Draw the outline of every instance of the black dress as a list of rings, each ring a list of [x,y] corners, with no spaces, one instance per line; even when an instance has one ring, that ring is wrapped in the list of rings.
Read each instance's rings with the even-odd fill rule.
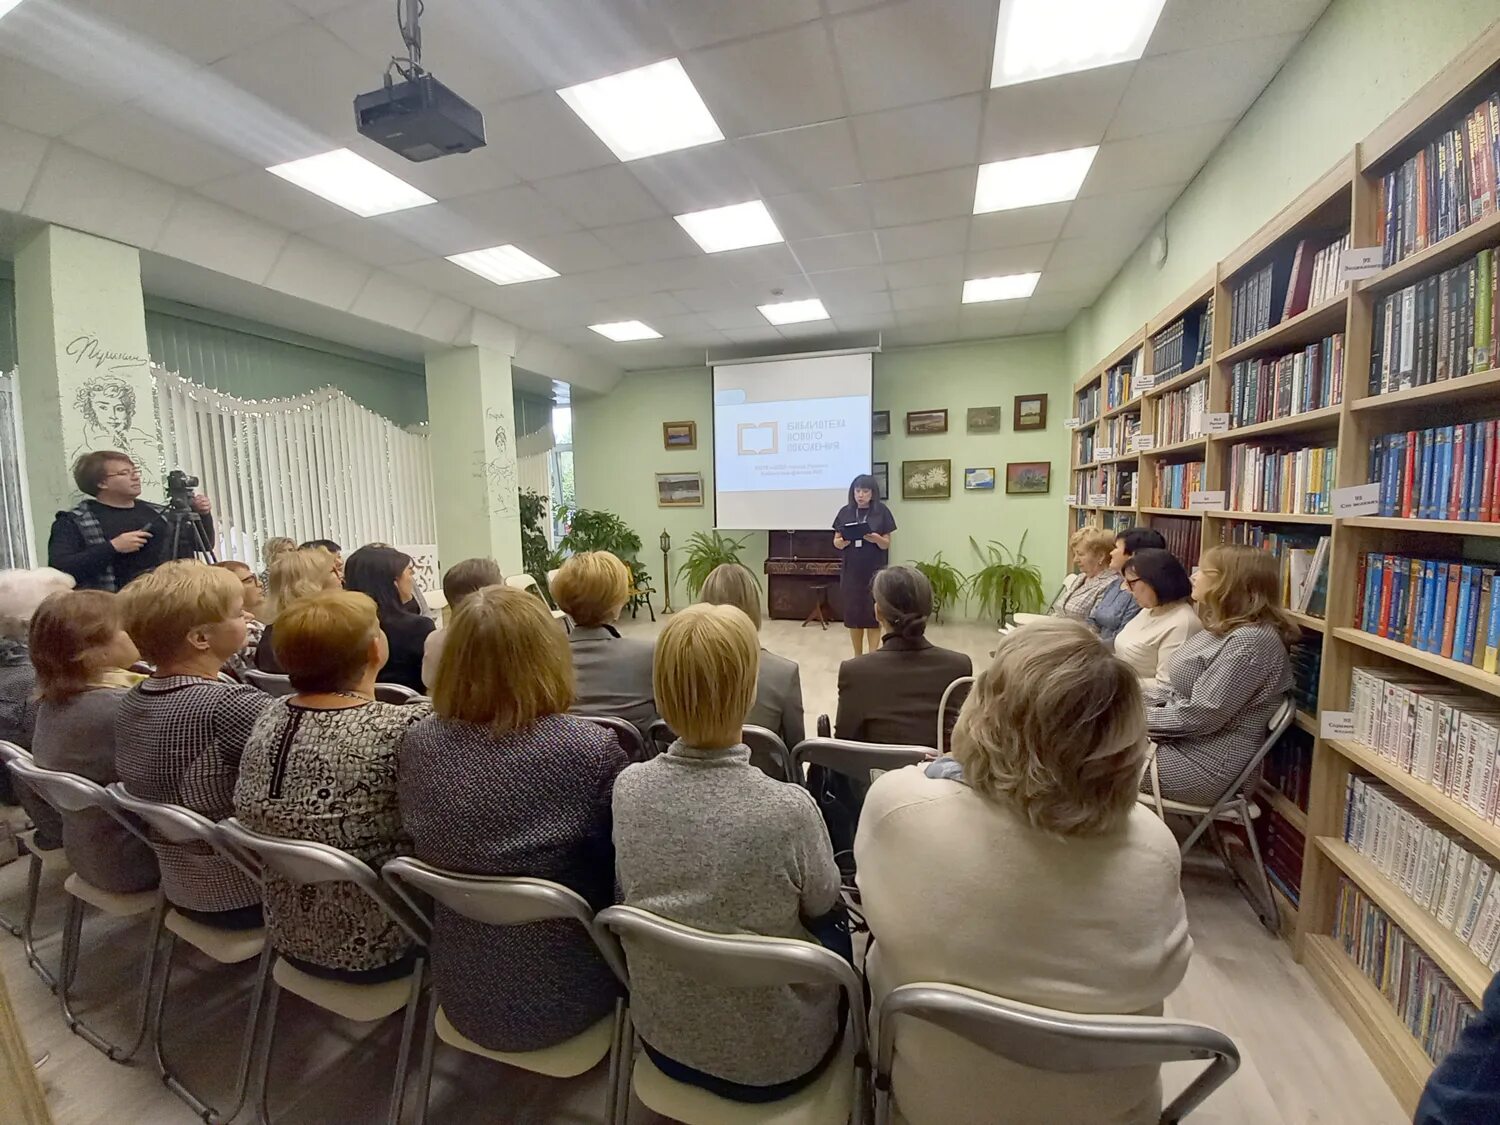
[[[850,542],[843,550],[840,588],[842,619],[847,628],[874,629],[879,627],[875,614],[872,584],[877,572],[889,565],[889,552],[868,541]],[[834,531],[842,531],[844,525],[866,519],[873,534],[888,535],[898,528],[889,508],[882,503],[863,510],[847,504],[841,509],[833,525]]]

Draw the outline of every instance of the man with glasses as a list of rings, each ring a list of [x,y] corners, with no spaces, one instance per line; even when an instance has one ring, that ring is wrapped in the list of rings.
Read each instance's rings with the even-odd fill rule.
[[[86,453],[73,464],[74,483],[88,498],[69,511],[57,513],[49,536],[48,564],[75,577],[78,589],[96,589],[114,592],[167,560],[171,535],[160,506],[139,499],[141,488],[140,472],[126,453],[107,450]],[[210,499],[200,494],[193,497],[192,506],[202,519],[203,534],[211,544],[214,538]],[[192,558],[195,543],[193,536],[183,536],[174,557]]]

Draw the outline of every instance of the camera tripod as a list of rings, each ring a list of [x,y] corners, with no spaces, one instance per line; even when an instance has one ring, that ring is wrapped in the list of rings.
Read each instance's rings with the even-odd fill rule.
[[[169,560],[177,558],[185,536],[191,536],[193,558],[212,564],[218,563],[217,556],[203,529],[201,518],[195,510],[170,505],[160,514],[170,529],[169,549],[164,558]]]

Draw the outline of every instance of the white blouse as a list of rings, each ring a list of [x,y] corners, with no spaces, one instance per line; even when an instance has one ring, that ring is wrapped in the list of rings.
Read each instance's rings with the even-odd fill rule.
[[[1138,676],[1144,688],[1157,685],[1170,659],[1186,640],[1202,629],[1194,603],[1185,599],[1167,606],[1159,606],[1136,614],[1117,634],[1114,644],[1115,655],[1126,662]]]

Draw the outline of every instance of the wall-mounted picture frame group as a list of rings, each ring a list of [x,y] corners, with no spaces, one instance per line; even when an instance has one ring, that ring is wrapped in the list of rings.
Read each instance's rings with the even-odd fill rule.
[[[890,432],[890,410],[880,410],[872,412],[872,436],[888,436]]]
[[[989,406],[987,407],[968,407],[966,417],[967,433],[997,433],[1001,431],[1003,415],[1003,406]]]
[[[704,501],[702,473],[659,473],[655,475],[659,507],[703,507]]]
[[[996,486],[996,469],[992,467],[972,467],[964,469],[964,491],[993,491]]]
[[[1047,404],[1048,396],[1044,394],[1015,396],[1013,429],[1019,432],[1045,430],[1047,422]]]
[[[1017,462],[1006,464],[1006,494],[1044,494],[1050,491],[1051,462]]]
[[[673,421],[662,423],[664,448],[670,450],[692,450],[697,448],[696,421]]]
[[[948,428],[948,410],[942,409],[907,412],[906,417],[906,433],[910,436],[947,433]]]
[[[951,459],[923,459],[903,461],[901,465],[902,500],[947,499],[951,494]]]

